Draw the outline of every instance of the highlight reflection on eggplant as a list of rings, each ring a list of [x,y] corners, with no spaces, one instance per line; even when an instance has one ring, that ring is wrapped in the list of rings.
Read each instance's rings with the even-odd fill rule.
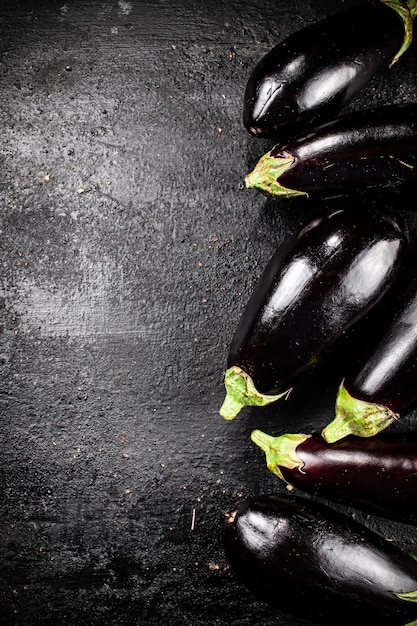
[[[226,419],[233,419],[245,405],[261,406],[273,402],[286,395],[302,375],[314,368],[343,336],[377,304],[394,283],[408,249],[408,238],[403,224],[377,210],[352,207],[348,209],[326,209],[308,220],[278,248],[260,278],[241,316],[230,346],[225,377],[226,397],[219,413]]]
[[[368,334],[367,348],[363,352],[360,362],[347,373],[339,388],[336,401],[336,414],[334,420],[323,429],[322,435],[327,442],[334,442],[351,434],[362,437],[373,436],[387,428],[408,412],[417,402],[417,274],[413,275],[407,286],[396,298],[396,308],[392,317],[387,323],[373,338]]]
[[[320,123],[335,116],[376,74],[389,68],[408,49],[413,37],[413,21],[417,13],[417,2],[413,0],[366,0],[301,29],[279,43],[260,60],[249,77],[244,95],[243,124],[252,135],[280,138],[294,132],[294,125],[306,126]]]
[[[352,112],[317,127],[305,134],[291,139],[286,143],[277,145],[260,159],[252,172],[246,176],[246,187],[257,189],[272,199],[288,198],[293,196],[338,193],[381,187],[397,187],[401,185],[417,183],[417,104],[406,103],[389,105]]]
[[[286,613],[324,624],[349,626],[353,623],[383,626],[403,626],[417,615],[417,561],[395,545],[351,518],[325,505],[301,497],[267,494],[245,500],[233,511],[225,515],[223,526],[223,546],[231,567],[242,583],[258,598]]]
[[[288,433],[275,437],[255,429],[251,434],[252,441],[264,451],[268,469],[291,487],[298,488],[306,492],[328,500],[357,508],[368,513],[404,523],[417,525],[416,495],[417,491],[417,433],[399,433],[383,434],[368,439],[358,438],[350,438],[331,444],[326,443],[319,434]]]

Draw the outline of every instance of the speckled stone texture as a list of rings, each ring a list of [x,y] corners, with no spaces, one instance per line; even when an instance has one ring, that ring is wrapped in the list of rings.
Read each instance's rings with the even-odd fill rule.
[[[286,488],[266,469],[262,454],[249,440],[254,426],[275,434],[320,428],[330,420],[338,378],[333,367],[308,381],[284,403],[263,412],[247,409],[231,424],[217,414],[224,397],[223,377],[230,338],[255,282],[276,246],[312,212],[311,204],[295,200],[276,205],[244,187],[244,176],[270,143],[248,136],[241,122],[243,92],[252,67],[268,49],[295,30],[353,2],[260,0],[221,3],[208,0],[104,1],[2,0],[0,11],[0,257],[1,265],[0,406],[0,622],[6,626],[246,626],[301,626],[301,622],[261,604],[244,589],[229,568],[221,546],[220,531],[223,514],[245,496]],[[416,45],[394,68],[375,78],[350,108],[416,99]],[[355,516],[411,552],[416,548],[417,530],[353,512]],[[416,216],[408,211],[405,217],[414,233]],[[413,415],[404,418],[403,428],[413,428]]]

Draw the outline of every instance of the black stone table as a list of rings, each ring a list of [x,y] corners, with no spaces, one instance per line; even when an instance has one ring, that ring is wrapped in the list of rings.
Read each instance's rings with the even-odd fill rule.
[[[263,492],[286,490],[266,469],[263,454],[249,441],[254,426],[273,434],[318,428],[329,422],[338,380],[333,369],[313,376],[277,408],[247,409],[232,423],[217,414],[224,397],[223,377],[229,343],[238,319],[260,273],[274,250],[313,210],[309,202],[285,201],[277,205],[244,186],[244,175],[270,144],[249,136],[241,122],[243,91],[252,67],[269,48],[295,30],[353,2],[260,0],[221,3],[208,0],[91,0],[2,0],[0,11],[0,229],[1,280],[0,391],[0,623],[10,626],[146,626],[301,625],[301,621],[269,609],[243,588],[229,567],[220,544],[222,514],[243,498]],[[349,108],[416,99],[415,46],[392,70],[375,78]],[[352,511],[354,516],[411,552],[416,547],[417,530]],[[415,232],[415,214],[406,212],[411,233]],[[413,428],[413,415],[405,417],[401,427]]]

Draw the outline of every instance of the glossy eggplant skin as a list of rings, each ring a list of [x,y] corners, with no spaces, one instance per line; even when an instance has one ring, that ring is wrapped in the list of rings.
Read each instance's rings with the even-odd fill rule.
[[[366,439],[354,437],[345,439],[332,444],[327,444],[320,435],[285,434],[275,438],[256,429],[252,434],[252,440],[265,452],[268,469],[291,486],[298,488],[307,493],[338,503],[356,508],[368,513],[399,522],[417,525],[416,495],[417,491],[417,434],[413,433],[402,434],[398,433],[384,434]]]
[[[350,434],[367,437],[377,434],[392,424],[414,407],[417,401],[417,278],[416,267],[412,266],[408,273],[411,277],[405,287],[396,297],[396,306],[392,316],[373,336],[368,334],[366,347],[362,350],[360,359],[346,375],[337,393],[335,420],[322,431],[327,442],[334,442]]]
[[[241,407],[233,407],[234,374],[239,383],[239,373],[247,377],[267,402],[273,401],[293,387],[300,377],[315,367],[346,333],[374,307],[393,285],[407,255],[408,239],[404,225],[378,210],[353,207],[338,209],[327,209],[315,215],[304,223],[296,233],[279,246],[260,278],[240,318],[229,349],[225,382],[227,393],[225,402],[220,412],[226,419],[232,419],[244,404],[263,404],[253,401],[247,388],[240,397]]]
[[[392,188],[417,184],[417,103],[403,103],[383,106],[357,111],[341,116],[283,144],[278,144],[260,159],[254,169],[246,178],[246,185],[250,188],[256,188],[267,196],[274,199],[286,198],[297,195],[325,195],[377,188]]]
[[[302,497],[273,494],[265,494],[242,501],[233,512],[226,514],[223,526],[223,546],[231,567],[240,580],[255,596],[282,611],[321,624],[351,626],[355,619],[360,624],[403,626],[417,615],[415,600],[417,585],[417,563],[412,557],[350,517],[323,504]],[[401,597],[395,594],[410,594]]]
[[[294,131],[294,126],[314,125],[333,117],[379,72],[387,69],[402,46],[405,34],[403,21],[398,14],[379,0],[368,0],[341,11],[299,30],[279,43],[260,60],[249,77],[244,95],[243,114],[243,124],[251,134],[263,137],[285,138],[289,130]]]
[[[386,405],[393,413],[403,414],[417,401],[417,276],[414,276],[405,291],[398,296],[394,316],[379,336],[369,343],[369,349],[364,351],[361,364],[352,371],[345,377],[344,386],[353,395],[366,401]]]

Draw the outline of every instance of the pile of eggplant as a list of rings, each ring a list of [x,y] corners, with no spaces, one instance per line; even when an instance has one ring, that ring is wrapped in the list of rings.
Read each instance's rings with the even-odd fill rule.
[[[255,428],[250,438],[265,454],[267,467],[287,489],[249,498],[225,514],[222,527],[223,548],[233,571],[252,593],[278,610],[321,624],[351,624],[354,619],[368,624],[417,626],[417,559],[339,510],[339,504],[401,523],[417,525],[417,435],[388,428],[417,407],[417,266],[406,225],[395,208],[380,208],[377,202],[359,206],[353,195],[395,189],[400,210],[414,209],[414,198],[408,195],[408,186],[417,183],[417,103],[405,102],[345,113],[341,111],[378,72],[388,72],[413,43],[413,25],[417,12],[417,0],[365,0],[298,31],[275,46],[253,69],[244,94],[243,125],[253,137],[269,138],[273,146],[246,177],[246,185],[275,200],[301,196],[324,201],[276,250],[259,279],[237,325],[227,357],[224,400],[219,415],[230,421],[246,407],[276,406],[278,417],[280,401],[295,393],[306,377],[355,338],[355,330],[365,323],[366,335],[352,363],[348,359],[335,395],[335,412],[321,432],[284,433],[274,436]],[[287,492],[300,489],[303,496]],[[395,306],[385,306],[395,298]]]

